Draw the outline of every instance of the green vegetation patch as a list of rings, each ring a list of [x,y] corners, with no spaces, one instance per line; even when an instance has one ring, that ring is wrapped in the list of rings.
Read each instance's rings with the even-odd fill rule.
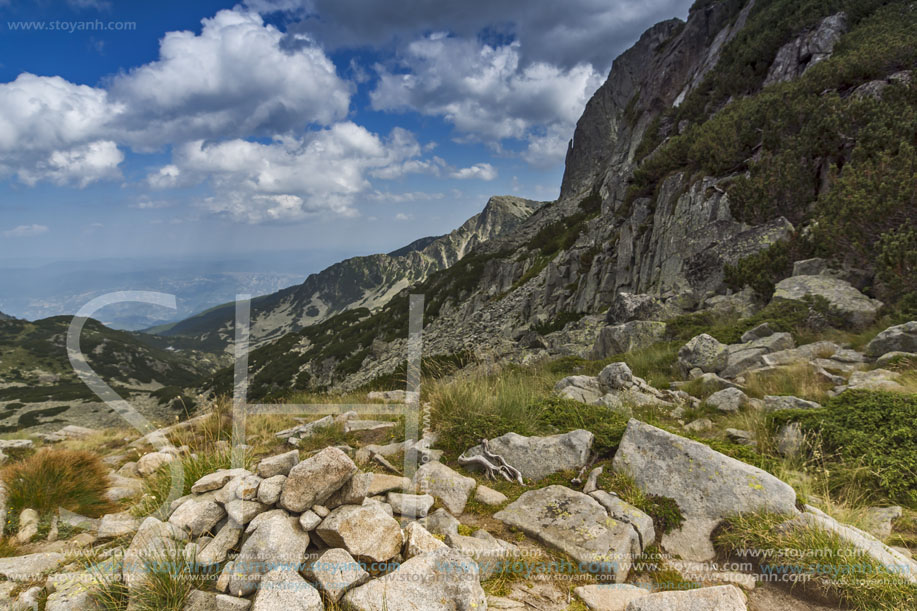
[[[886,499],[917,510],[917,395],[858,390],[846,392],[827,401],[822,409],[805,411],[792,410],[777,412],[772,417],[772,426],[775,430],[789,422],[798,422],[805,431],[813,433],[819,439],[830,488],[837,490],[855,483],[874,492],[876,502]]]

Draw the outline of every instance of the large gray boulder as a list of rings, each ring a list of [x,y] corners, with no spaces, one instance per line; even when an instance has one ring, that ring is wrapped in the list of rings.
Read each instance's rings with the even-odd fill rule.
[[[403,535],[398,522],[381,508],[380,504],[370,503],[365,505],[344,505],[334,510],[319,525],[314,532],[330,547],[342,548],[358,559],[374,562],[384,562],[391,559],[401,551],[403,543]]]
[[[419,490],[440,500],[444,507],[453,515],[461,515],[469,498],[477,483],[473,478],[464,476],[445,465],[436,461],[423,464],[415,473],[413,483]]]
[[[913,353],[917,352],[917,321],[911,321],[906,323],[888,328],[883,331],[867,344],[866,349],[866,355],[876,358],[890,352],[902,352]]]
[[[732,585],[724,585],[700,588],[692,590],[658,592],[647,596],[636,598],[627,604],[626,611],[747,611],[746,597],[740,589]]]
[[[512,466],[518,469],[525,479],[537,481],[554,473],[567,470],[578,470],[587,464],[595,436],[589,431],[578,429],[567,433],[542,437],[537,436],[527,437],[511,432],[488,441],[488,448],[490,452],[500,455]],[[481,455],[482,447],[478,444],[465,452],[465,456]]]
[[[241,547],[239,554],[233,563],[228,585],[229,593],[236,596],[246,596],[256,591],[263,575],[278,567],[296,567],[304,561],[305,552],[310,540],[308,534],[299,527],[297,518],[279,514],[275,514],[261,521]]]
[[[396,570],[378,579],[373,580],[348,592],[343,599],[343,607],[354,611],[470,611],[487,609],[486,595],[480,585],[477,564],[469,558],[454,550],[445,549],[416,556],[406,561]]]
[[[713,529],[726,517],[739,513],[766,511],[785,514],[795,514],[795,492],[790,486],[762,470],[719,453],[705,445],[667,432],[631,418],[613,461],[614,470],[631,476],[644,493],[673,498],[685,519],[681,529],[663,536],[662,545],[667,551],[678,554],[685,560],[708,561],[715,555],[709,536]]]
[[[801,301],[807,297],[822,297],[827,301],[831,309],[843,317],[848,324],[854,327],[864,327],[874,322],[880,309],[884,305],[880,301],[867,297],[846,281],[826,275],[815,275],[813,276],[795,276],[782,280],[776,285],[773,298]]]
[[[696,368],[706,373],[717,373],[727,366],[728,347],[708,334],[702,334],[693,338],[678,351],[678,361],[683,371],[687,373]]]
[[[343,451],[334,447],[330,447],[299,463],[290,470],[280,497],[279,505],[287,510],[300,513],[315,505],[324,503],[338,490],[343,487],[356,471],[357,467]]]
[[[525,492],[515,501],[493,516],[507,525],[520,529],[529,536],[561,551],[588,567],[591,572],[611,576],[619,583],[625,580],[633,560],[641,551],[637,534],[629,524],[610,518],[604,507],[597,500],[587,495],[556,484],[543,488]]]
[[[649,347],[663,339],[666,329],[666,323],[650,321],[633,321],[625,323],[606,327],[600,331],[593,348],[592,359],[603,359],[613,355],[620,354]]]

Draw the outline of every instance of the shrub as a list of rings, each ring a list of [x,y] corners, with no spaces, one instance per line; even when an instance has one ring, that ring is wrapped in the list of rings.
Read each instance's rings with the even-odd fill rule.
[[[821,451],[828,469],[829,485],[832,490],[855,484],[868,488],[880,500],[885,499],[917,509],[917,454],[914,450],[917,433],[917,395],[859,390],[847,392],[828,400],[820,410],[778,412],[772,416],[774,430],[791,421],[799,422],[804,430],[814,432],[821,440]]]
[[[83,451],[43,449],[22,461],[6,467],[1,474],[8,493],[8,508],[15,515],[27,508],[35,509],[40,514],[50,514],[61,508],[90,517],[98,517],[112,510],[114,506],[104,498],[109,486],[108,470],[97,455]]]

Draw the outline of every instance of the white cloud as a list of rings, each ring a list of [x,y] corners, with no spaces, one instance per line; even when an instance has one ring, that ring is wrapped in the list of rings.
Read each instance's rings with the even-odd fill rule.
[[[413,219],[413,215],[404,213],[398,213],[394,216],[394,220],[398,221],[403,222],[409,221]]]
[[[376,110],[398,111],[415,110],[427,115],[440,116],[455,126],[458,133],[466,139],[483,141],[499,147],[503,140],[512,139],[526,142],[523,158],[535,164],[545,166],[562,161],[568,140],[586,102],[602,81],[602,77],[589,65],[583,63],[567,69],[541,62],[522,66],[520,62],[520,42],[495,47],[438,33],[415,41],[408,45],[401,57],[398,71],[377,65],[380,80],[370,99]]]
[[[0,84],[0,175],[16,175],[27,185],[46,180],[59,184],[86,185],[98,180],[118,178],[123,146],[144,152],[199,139],[269,136],[301,130],[311,125],[329,125],[347,117],[352,85],[339,78],[332,62],[313,41],[303,36],[288,36],[263,22],[259,14],[227,9],[203,21],[202,33],[168,32],[161,41],[159,59],[107,80],[104,88],[75,84],[57,76],[47,77],[24,73],[11,82]],[[165,185],[174,178],[167,169],[159,181]]]
[[[397,203],[425,201],[441,200],[446,197],[444,193],[436,192],[431,193],[427,192],[407,192],[395,193],[386,191],[384,192],[376,190],[372,193],[367,195],[367,198],[375,201]]]
[[[3,232],[4,237],[16,238],[37,236],[47,232],[49,230],[47,226],[36,224],[30,225],[21,225],[9,230]]]
[[[477,179],[487,181],[491,181],[497,177],[497,171],[490,163],[479,163],[470,167],[459,169],[452,172],[450,176],[457,179]]]
[[[302,138],[283,138],[267,144],[238,139],[216,143],[191,142],[175,149],[173,163],[148,177],[151,184],[161,183],[162,175],[168,175],[173,183],[190,184],[210,180],[217,195],[202,202],[204,208],[237,221],[251,223],[295,220],[322,213],[350,216],[356,215],[354,206],[357,196],[368,193],[371,187],[368,176],[373,171],[402,166],[405,160],[418,155],[421,149],[413,135],[397,127],[385,140],[350,121],[312,132]]]

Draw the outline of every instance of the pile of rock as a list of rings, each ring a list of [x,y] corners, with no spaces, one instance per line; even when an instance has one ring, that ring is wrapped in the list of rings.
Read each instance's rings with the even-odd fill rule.
[[[602,405],[618,411],[626,412],[630,406],[638,406],[651,405],[672,408],[685,404],[696,404],[697,400],[682,391],[660,390],[648,384],[645,380],[634,375],[626,363],[619,362],[608,364],[597,377],[580,375],[566,377],[557,382],[554,388],[555,393],[562,397],[594,405]]]

